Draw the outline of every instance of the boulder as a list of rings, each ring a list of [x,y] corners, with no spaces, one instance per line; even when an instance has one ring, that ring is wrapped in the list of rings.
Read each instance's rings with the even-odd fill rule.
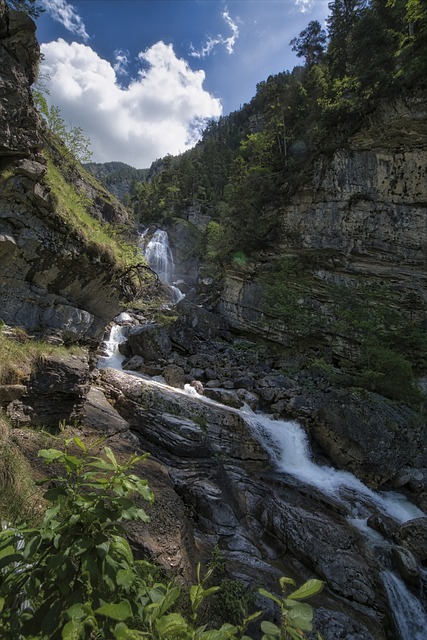
[[[168,385],[178,388],[184,388],[185,376],[183,368],[178,366],[174,364],[169,364],[164,368],[163,373],[163,377]]]
[[[145,325],[132,327],[129,333],[128,341],[132,354],[142,356],[146,362],[155,362],[163,360],[168,357],[171,352],[171,343],[165,328],[155,323],[151,323]]]
[[[411,551],[417,557],[422,561],[427,560],[427,517],[420,517],[406,522],[401,525],[396,534],[396,537],[400,544]]]
[[[421,418],[406,405],[400,405],[377,394],[359,390],[337,390],[323,395],[318,407],[317,418],[312,428],[312,437],[326,452],[336,465],[351,472],[371,486],[376,487],[393,478],[414,456],[419,446],[419,436],[421,429]]]

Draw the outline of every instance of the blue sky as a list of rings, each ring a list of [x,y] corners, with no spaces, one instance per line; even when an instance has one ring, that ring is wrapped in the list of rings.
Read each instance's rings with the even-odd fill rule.
[[[257,83],[278,72],[291,68],[300,62],[289,46],[290,40],[301,32],[312,19],[324,22],[328,12],[326,0],[153,0],[39,0],[46,10],[37,21],[37,34],[44,56],[41,71],[42,82],[49,90],[48,102],[59,107],[65,120],[74,126],[80,126],[91,140],[94,162],[120,160],[138,168],[149,167],[152,161],[169,153],[177,154],[194,145],[206,121],[238,109],[255,95]]]

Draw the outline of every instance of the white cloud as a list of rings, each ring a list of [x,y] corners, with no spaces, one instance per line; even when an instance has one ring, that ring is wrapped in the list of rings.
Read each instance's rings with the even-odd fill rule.
[[[215,38],[210,37],[209,36],[204,46],[200,50],[196,50],[191,44],[189,56],[199,58],[204,58],[209,55],[216,46],[224,45],[228,53],[231,54],[234,52],[234,48],[236,41],[239,36],[239,29],[237,24],[231,17],[227,8],[226,7],[221,15],[231,30],[232,36],[226,37],[220,34]]]
[[[115,72],[119,75],[128,75],[127,68],[129,64],[129,51],[122,50],[117,48],[114,52],[116,62],[113,66]]]
[[[314,0],[295,0],[295,4],[299,9],[301,13],[305,13],[306,12],[312,7]]]
[[[138,76],[124,88],[118,84],[116,71],[108,61],[101,59],[95,51],[88,46],[74,42],[69,44],[62,39],[42,45],[42,51],[45,57],[42,63],[42,72],[48,76],[49,103],[59,106],[63,119],[74,126],[80,126],[91,140],[94,160],[100,162],[118,160],[139,168],[148,167],[154,159],[170,154],[177,154],[195,144],[207,119],[221,115],[222,109],[220,101],[203,89],[204,71],[192,71],[185,60],[177,58],[172,46],[160,41],[138,55],[141,65]]]
[[[79,36],[86,42],[89,38],[83,20],[78,14],[74,6],[70,4],[65,0],[42,0],[42,4],[52,19],[60,23],[69,31],[75,35]]]

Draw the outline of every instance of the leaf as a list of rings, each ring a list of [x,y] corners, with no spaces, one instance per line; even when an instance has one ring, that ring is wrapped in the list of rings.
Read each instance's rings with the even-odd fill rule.
[[[161,637],[165,637],[172,636],[170,637],[180,638],[188,629],[188,625],[182,615],[177,613],[172,613],[158,619],[156,622],[157,631]]]
[[[38,451],[38,456],[42,458],[48,463],[50,463],[56,460],[64,459],[64,452],[54,449],[42,449]]]
[[[234,634],[238,632],[238,628],[227,623],[222,625],[220,629],[216,630],[209,630],[202,633],[199,640],[227,640],[232,637],[234,637]]]
[[[280,637],[280,629],[275,624],[268,621],[263,621],[261,624],[261,630],[265,633],[269,635],[271,635],[275,637]]]
[[[104,447],[104,451],[107,458],[111,461],[114,466],[115,470],[116,469],[118,468],[118,464],[113,452],[110,447]]]
[[[288,598],[296,600],[304,599],[312,596],[318,593],[322,590],[324,585],[323,581],[315,579],[311,579],[306,582],[298,589],[292,593],[288,595]]]
[[[5,598],[4,597],[0,597],[0,614],[2,610],[3,610],[5,602]]]
[[[24,559],[28,559],[36,553],[40,546],[42,541],[40,537],[37,535],[30,539],[29,541],[25,546],[23,553],[23,555]]]
[[[133,629],[129,629],[125,623],[121,622],[115,626],[113,632],[115,640],[138,640],[146,638],[151,634]]]
[[[96,613],[118,621],[123,621],[133,616],[132,611],[130,604],[126,599],[116,604],[106,604],[98,608],[95,612]]]
[[[262,588],[261,588],[258,590],[259,594],[272,600],[278,604],[281,605],[281,601],[274,595]]]
[[[126,539],[120,536],[115,536],[111,545],[111,551],[116,553],[122,556],[127,562],[130,566],[133,562],[133,554],[130,546]]]
[[[109,471],[111,471],[115,470],[115,466],[107,462],[101,458],[96,458],[94,462],[90,462],[87,466],[93,467],[97,469]]]
[[[313,608],[309,605],[305,603],[299,603],[298,606],[293,608],[287,612],[287,616],[289,621],[293,626],[298,628],[304,631],[312,631],[312,621],[314,613]]]
[[[85,453],[87,452],[87,448],[78,436],[76,436],[73,438],[73,442]]]
[[[279,581],[281,587],[284,592],[285,588],[285,585],[296,585],[296,583],[292,578],[286,577],[281,577]]]
[[[160,608],[161,614],[163,614],[172,606],[179,596],[181,592],[180,588],[178,587],[173,587],[165,596]]]
[[[0,559],[0,569],[2,569],[8,565],[9,564],[16,562],[22,561],[22,555],[19,553],[12,553],[7,555]]]
[[[116,581],[117,585],[123,587],[127,592],[135,581],[135,574],[131,570],[127,569],[119,569],[116,576]]]
[[[81,623],[76,620],[71,620],[65,624],[62,630],[61,636],[62,640],[76,640],[76,638],[80,638]]]

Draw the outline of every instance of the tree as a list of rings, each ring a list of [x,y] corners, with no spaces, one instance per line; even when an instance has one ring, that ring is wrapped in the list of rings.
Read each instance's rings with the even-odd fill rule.
[[[50,132],[57,136],[63,143],[69,153],[82,163],[89,162],[92,155],[90,148],[90,139],[86,138],[81,127],[67,126],[61,115],[59,107],[53,105],[49,107],[43,92],[40,88],[35,88],[33,92],[34,101]]]
[[[305,58],[306,66],[309,67],[322,61],[324,55],[326,40],[326,33],[321,26],[319,22],[316,20],[310,22],[306,28],[295,38],[290,41],[290,45],[292,46],[292,50],[296,52],[297,56]]]
[[[334,0],[328,5],[330,14],[327,20],[329,41],[328,54],[329,61],[332,77],[342,77],[347,74],[348,54],[348,39],[366,4],[366,0]]]

